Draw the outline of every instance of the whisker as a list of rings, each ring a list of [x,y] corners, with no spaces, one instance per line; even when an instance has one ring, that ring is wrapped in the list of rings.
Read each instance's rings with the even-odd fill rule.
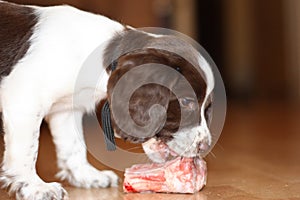
[[[211,152],[208,153],[210,154],[215,158],[217,158],[215,154],[211,151]]]
[[[223,152],[225,150],[223,146],[221,144],[217,143],[216,144],[219,148],[220,146],[220,148]]]

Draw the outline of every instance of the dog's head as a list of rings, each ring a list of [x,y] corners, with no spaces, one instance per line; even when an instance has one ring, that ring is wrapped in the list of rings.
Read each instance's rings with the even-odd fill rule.
[[[209,129],[211,117],[211,111],[213,80],[212,73],[210,68],[200,55],[192,46],[185,43],[172,36],[161,36],[157,37],[139,31],[131,33],[135,36],[120,35],[115,38],[107,49],[108,54],[112,52],[117,55],[107,55],[108,58],[117,57],[106,62],[115,64],[113,71],[111,64],[107,69],[110,74],[107,88],[108,100],[111,110],[117,109],[118,105],[127,112],[133,122],[137,127],[146,128],[146,134],[131,133],[139,129],[127,129],[123,127],[130,124],[122,111],[112,112],[111,118],[114,131],[117,135],[126,140],[137,143],[142,143],[152,138],[164,143],[175,153],[187,157],[194,157],[208,150],[211,143],[211,135]],[[136,43],[137,47],[133,48],[126,52],[122,49]]]

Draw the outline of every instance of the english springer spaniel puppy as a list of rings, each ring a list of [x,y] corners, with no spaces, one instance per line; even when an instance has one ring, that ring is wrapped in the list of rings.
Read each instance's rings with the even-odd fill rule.
[[[88,163],[86,155],[86,148],[82,143],[84,139],[81,125],[75,124],[73,117],[75,115],[80,118],[86,113],[93,112],[101,101],[106,101],[112,110],[113,90],[123,75],[140,65],[152,63],[166,65],[178,74],[184,76],[197,96],[192,97],[188,95],[178,98],[171,89],[158,84],[146,84],[136,90],[132,95],[129,102],[129,112],[133,121],[140,126],[145,126],[151,117],[148,111],[152,105],[158,104],[166,110],[166,116],[163,124],[152,134],[147,137],[134,136],[125,131],[119,126],[115,116],[111,116],[112,128],[115,134],[125,140],[141,143],[145,142],[151,138],[166,143],[171,150],[180,155],[190,157],[196,156],[207,149],[211,143],[211,135],[209,129],[210,111],[214,81],[212,72],[209,65],[196,50],[172,36],[157,35],[148,33],[126,26],[102,16],[85,12],[69,6],[40,7],[36,6],[26,6],[0,1],[0,101],[4,132],[5,149],[2,167],[1,180],[4,186],[19,200],[61,200],[67,198],[67,192],[57,183],[46,183],[37,175],[35,167],[37,157],[39,133],[41,123],[44,118],[49,125],[56,149],[59,169],[58,177],[69,182],[72,186],[87,188],[100,188],[118,185],[118,177],[113,171],[99,171]],[[94,49],[108,41],[99,58],[99,66],[104,72],[103,81],[96,85],[81,85],[75,94],[74,90],[76,79],[83,63]],[[83,95],[86,90],[95,91],[95,98],[77,107],[73,103],[73,97],[77,95]],[[154,72],[149,74],[145,72],[136,75],[145,79],[152,77],[165,78]],[[129,52],[123,50],[134,43],[139,47]],[[179,87],[180,83],[175,76],[174,81],[169,87]],[[186,56],[169,52],[165,47],[176,50]],[[199,115],[199,121],[192,120],[195,115]],[[189,63],[188,58],[194,61]]]

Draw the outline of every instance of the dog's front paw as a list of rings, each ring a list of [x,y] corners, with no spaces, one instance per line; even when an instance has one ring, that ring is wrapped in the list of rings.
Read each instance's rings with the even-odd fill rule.
[[[113,171],[100,171],[93,167],[87,164],[87,165],[80,167],[75,170],[63,170],[57,174],[57,177],[61,179],[62,180],[66,180],[72,185],[77,187],[88,188],[105,188],[110,186],[115,187],[117,187],[119,178],[118,177]]]
[[[22,187],[18,188],[16,191],[16,199],[19,200],[64,200],[68,199],[68,197],[67,192],[63,189],[59,183],[54,183],[56,182],[50,183],[41,182],[39,183],[26,183],[22,184]]]

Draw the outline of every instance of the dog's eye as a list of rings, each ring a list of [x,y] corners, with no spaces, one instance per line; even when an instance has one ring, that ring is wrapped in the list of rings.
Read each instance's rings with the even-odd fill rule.
[[[177,71],[180,73],[182,72],[181,68],[178,66],[176,66],[175,69]]]
[[[194,99],[190,98],[180,98],[179,101],[181,105],[181,106],[186,107],[190,109],[195,109],[196,107],[196,101],[195,103]]]

